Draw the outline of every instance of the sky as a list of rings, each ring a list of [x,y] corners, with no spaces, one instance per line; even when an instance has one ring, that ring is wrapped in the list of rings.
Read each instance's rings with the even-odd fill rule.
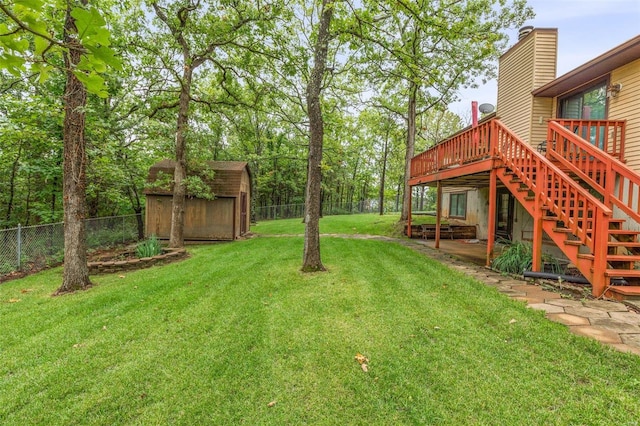
[[[523,25],[531,25],[537,28],[558,28],[557,78],[640,34],[640,0],[527,0],[537,16]],[[478,89],[466,89],[460,91],[461,101],[450,105],[450,109],[463,117],[466,121],[470,121],[471,113],[471,103],[474,99],[480,104],[485,103],[496,104],[497,94],[497,80],[492,80]],[[518,39],[518,29],[508,30],[509,41],[508,46],[514,45]]]

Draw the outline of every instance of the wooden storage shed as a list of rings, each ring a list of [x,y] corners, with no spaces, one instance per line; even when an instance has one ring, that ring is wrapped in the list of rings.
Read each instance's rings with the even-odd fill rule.
[[[210,187],[215,196],[213,200],[201,199],[187,193],[185,209],[184,240],[233,240],[247,233],[250,228],[250,217],[251,177],[247,162],[227,161],[210,161],[206,163],[214,173],[212,180],[204,178],[205,183]],[[163,180],[159,175],[173,177],[176,161],[164,159],[150,167],[148,178],[148,187],[145,191],[146,197],[145,230],[147,236],[154,235],[162,239],[168,239],[170,235],[172,208],[172,189],[169,185],[155,184]]]

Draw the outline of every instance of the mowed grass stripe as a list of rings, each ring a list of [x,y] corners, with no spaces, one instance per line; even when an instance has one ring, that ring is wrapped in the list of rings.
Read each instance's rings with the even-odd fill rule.
[[[637,358],[612,351],[592,341],[569,335],[566,329],[468,277],[401,246],[387,242],[322,238],[323,259],[328,273],[300,274],[302,238],[258,238],[247,241],[190,248],[192,258],[183,262],[126,274],[95,277],[96,288],[66,297],[49,298],[58,284],[59,270],[1,285],[2,301],[20,297],[21,302],[0,305],[1,324],[13,324],[11,338],[0,337],[0,419],[7,424],[43,423],[52,424],[202,424],[496,424],[598,424],[606,420],[624,424],[639,416],[636,404],[639,368]],[[353,356],[360,351],[370,359],[368,373],[363,372]]]

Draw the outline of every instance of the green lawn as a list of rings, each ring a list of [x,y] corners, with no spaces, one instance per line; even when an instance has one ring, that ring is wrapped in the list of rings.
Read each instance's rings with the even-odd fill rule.
[[[51,298],[62,277],[60,268],[0,285],[0,425],[136,424],[361,425],[441,424],[558,425],[633,425],[640,417],[640,360],[636,356],[619,353],[594,341],[569,334],[565,327],[476,281],[397,244],[366,240],[322,238],[323,259],[328,273],[300,274],[303,239],[298,237],[262,237],[232,243],[189,247],[192,257],[186,261],[126,274],[94,277],[96,287],[76,294]],[[369,372],[364,372],[353,357],[359,352],[369,358]]]
[[[354,215],[326,216],[320,219],[320,232],[326,234],[360,234],[375,235],[400,236],[403,228],[397,224],[401,215],[397,214],[387,214],[383,215],[375,214],[356,214]],[[305,226],[301,218],[290,219],[263,221],[257,223],[251,226],[251,231],[257,233],[265,235],[278,234],[303,234]],[[435,223],[435,217],[431,216],[422,215],[413,217],[412,224]]]

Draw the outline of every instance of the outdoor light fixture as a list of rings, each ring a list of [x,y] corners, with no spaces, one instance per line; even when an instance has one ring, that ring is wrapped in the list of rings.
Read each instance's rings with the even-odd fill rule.
[[[616,98],[620,91],[621,91],[622,85],[621,83],[618,83],[614,84],[610,84],[607,86],[606,97],[609,98]]]

